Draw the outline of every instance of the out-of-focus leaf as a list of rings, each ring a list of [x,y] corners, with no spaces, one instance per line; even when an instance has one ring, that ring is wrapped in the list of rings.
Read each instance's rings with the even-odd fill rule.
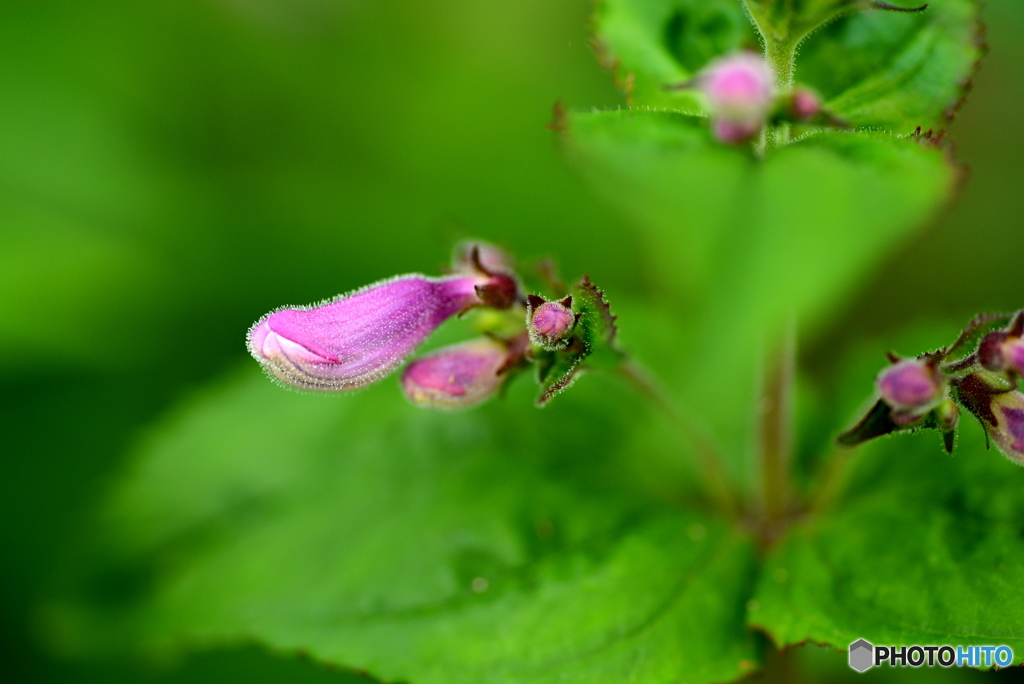
[[[567,155],[589,181],[641,231],[666,294],[672,294],[692,318],[669,358],[645,359],[673,378],[674,393],[700,412],[733,459],[738,473],[752,441],[749,429],[760,361],[791,320],[807,331],[823,323],[876,262],[929,219],[947,201],[957,175],[943,151],[918,142],[881,133],[821,132],[774,151],[761,161],[748,150],[716,144],[700,120],[676,114],[629,111],[574,114],[568,119]]]
[[[695,114],[704,113],[706,105],[703,96],[693,89],[666,90],[665,86],[686,82],[713,57],[745,47],[757,47],[755,33],[739,2],[732,0],[603,0],[597,7],[594,20],[597,45],[603,61],[613,69],[631,104],[668,109]]]
[[[830,110],[854,126],[886,129],[907,134],[919,125],[924,129],[943,127],[963,95],[985,49],[980,38],[979,8],[975,0],[934,0],[927,11],[908,13],[863,9],[869,3],[832,0],[801,3],[794,9],[794,3],[764,3],[752,1],[757,17],[781,40],[796,39],[838,14],[839,18],[811,34],[800,47],[796,59],[796,80],[813,86],[823,95]],[[664,86],[685,83],[713,57],[741,49],[761,50],[756,31],[744,13],[741,1],[657,0],[603,0],[595,14],[595,31],[604,62],[615,69],[620,86],[626,90],[631,106],[669,109],[683,113],[700,114],[706,110],[702,95],[692,89],[666,90]]]
[[[645,413],[595,378],[544,411],[533,410],[526,385],[515,388],[507,402],[456,415],[423,411],[402,402],[391,383],[339,400],[283,392],[252,369],[197,401],[154,434],[108,502],[78,599],[50,608],[49,624],[55,639],[69,650],[98,651],[128,647],[157,653],[254,639],[275,649],[303,650],[318,660],[366,669],[379,678],[423,683],[552,682],[710,682],[734,679],[755,667],[755,648],[742,622],[755,562],[749,541],[727,523],[659,501],[634,466]]]
[[[779,647],[810,641],[845,648],[860,637],[877,644],[1009,645],[1016,651],[1015,663],[1024,662],[1024,596],[1019,589],[1024,581],[1024,499],[1019,495],[1024,472],[993,450],[986,450],[981,428],[968,419],[964,422],[955,456],[945,456],[931,434],[886,438],[856,451],[852,456],[853,471],[849,494],[828,512],[799,523],[768,560],[749,610],[749,622],[767,632]]]

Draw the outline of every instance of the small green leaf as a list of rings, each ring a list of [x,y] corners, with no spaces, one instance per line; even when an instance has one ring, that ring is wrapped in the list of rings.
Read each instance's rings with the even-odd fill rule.
[[[810,641],[844,649],[860,637],[876,644],[1008,645],[1016,652],[1015,663],[1024,662],[1024,593],[1024,538],[1021,534],[1024,502],[1019,493],[1023,471],[994,451],[987,451],[978,425],[963,425],[956,456],[945,456],[929,435],[891,437],[857,450],[852,456],[853,480],[847,497],[831,511],[804,520],[769,558],[748,611],[750,624],[766,631],[779,647]]]
[[[319,661],[364,669],[379,678],[429,684],[486,684],[719,682],[735,679],[756,667],[756,646],[744,626],[743,606],[752,588],[754,555],[750,541],[729,524],[655,497],[636,463],[636,449],[657,450],[647,439],[646,413],[606,383],[595,381],[541,412],[531,407],[525,383],[514,386],[507,401],[459,415],[422,411],[403,402],[391,382],[339,400],[285,392],[252,369],[211,392],[157,431],[109,499],[88,560],[75,563],[74,598],[47,611],[51,635],[68,651],[141,650],[161,657],[186,648],[208,648],[250,639],[277,650],[301,650]]]

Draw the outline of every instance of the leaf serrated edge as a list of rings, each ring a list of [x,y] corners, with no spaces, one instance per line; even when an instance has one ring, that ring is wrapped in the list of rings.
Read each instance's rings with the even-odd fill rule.
[[[542,393],[535,403],[536,407],[543,407],[552,399],[573,384],[582,370],[581,363],[587,354],[586,351],[576,357],[572,366],[555,381],[547,385]]]
[[[983,6],[982,0],[972,0],[975,11],[975,24],[972,39],[972,45],[978,52],[977,58],[969,69],[967,75],[959,82],[960,96],[945,109],[940,119],[946,126],[950,125],[958,115],[960,110],[965,105],[974,86],[974,78],[979,72],[981,68],[981,62],[991,49],[987,37],[987,25],[981,17]]]
[[[618,317],[611,312],[610,306],[605,298],[605,294],[603,290],[594,285],[590,279],[589,274],[584,274],[580,281],[577,283],[577,287],[589,294],[592,300],[595,304],[598,312],[604,323],[604,327],[605,341],[614,348],[614,343],[618,329],[616,323]]]
[[[611,73],[614,85],[623,93],[627,107],[631,109],[634,107],[633,92],[635,85],[635,73],[631,71],[623,73],[621,58],[612,55],[608,47],[599,36],[599,15],[604,11],[605,0],[594,0],[588,17],[586,28],[589,35],[589,44],[595,53],[599,66]]]

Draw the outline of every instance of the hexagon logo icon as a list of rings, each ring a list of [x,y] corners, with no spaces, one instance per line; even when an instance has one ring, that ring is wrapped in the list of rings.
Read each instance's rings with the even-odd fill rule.
[[[859,639],[850,645],[849,650],[849,666],[853,669],[861,673],[865,672],[873,666],[873,645],[863,639]]]

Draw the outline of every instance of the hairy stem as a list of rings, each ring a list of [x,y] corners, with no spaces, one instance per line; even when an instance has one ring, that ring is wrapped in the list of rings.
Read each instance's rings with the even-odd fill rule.
[[[978,353],[974,353],[958,361],[943,363],[939,367],[944,373],[951,374],[956,374],[975,369],[978,364]]]
[[[775,85],[781,91],[790,90],[794,84],[796,43],[788,38],[778,38],[770,35],[764,37],[765,57],[775,76]]]
[[[778,91],[783,92],[792,89],[794,81],[795,63],[795,42],[787,39],[779,39],[767,36],[764,43],[766,60],[774,73]],[[767,149],[771,149],[783,146],[790,142],[790,125],[786,122],[782,122],[768,128],[766,139]]]
[[[634,360],[628,359],[618,366],[618,370],[620,375],[642,394],[652,401],[665,415],[684,443],[688,445],[695,456],[699,471],[708,494],[722,511],[731,517],[738,517],[739,511],[737,499],[726,475],[723,456],[702,428],[672,402],[650,374]]]

